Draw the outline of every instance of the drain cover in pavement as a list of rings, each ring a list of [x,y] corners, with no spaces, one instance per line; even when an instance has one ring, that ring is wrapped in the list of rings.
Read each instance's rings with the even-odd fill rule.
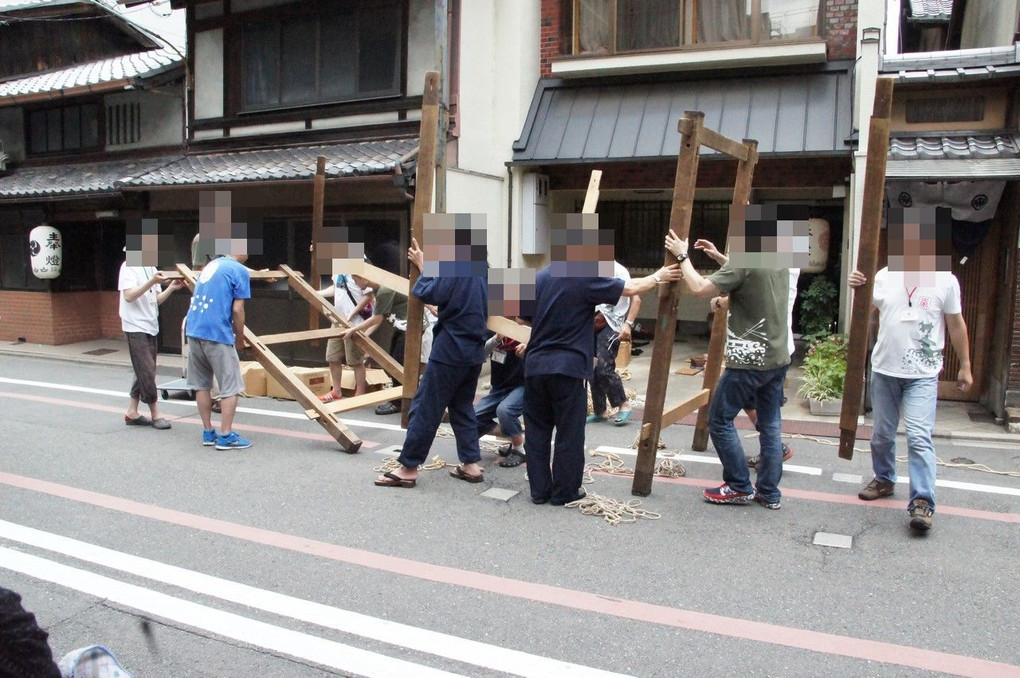
[[[812,543],[815,545],[849,549],[852,545],[852,536],[821,532],[817,532]]]
[[[101,356],[109,354],[119,352],[115,349],[100,348],[89,351],[84,352],[83,355]]]

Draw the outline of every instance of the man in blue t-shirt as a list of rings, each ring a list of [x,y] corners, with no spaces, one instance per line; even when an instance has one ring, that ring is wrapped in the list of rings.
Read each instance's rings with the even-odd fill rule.
[[[203,426],[203,445],[222,450],[248,448],[253,444],[232,430],[232,424],[237,405],[237,394],[244,390],[238,353],[244,346],[243,334],[245,325],[244,300],[250,298],[250,272],[243,264],[247,259],[247,254],[231,254],[213,260],[206,265],[198,277],[186,320],[186,333],[188,337],[188,382],[196,390],[196,399]],[[213,427],[211,390],[214,375],[219,385],[220,393],[221,419],[219,433]]]
[[[583,261],[586,245],[567,244],[559,253],[554,245],[553,262],[536,274],[536,302],[531,335],[525,358],[525,395],[526,461],[532,501],[537,504],[548,502],[559,507],[582,498],[587,494],[581,489],[584,464],[584,433],[587,405],[585,381],[593,379],[595,307],[600,304],[615,304],[623,296],[634,296],[653,289],[660,282],[678,280],[680,276],[678,265],[661,268],[653,275],[624,281],[618,278],[576,275],[588,269],[593,274],[595,262]],[[552,435],[556,428],[556,453],[550,466]],[[613,257],[610,253],[607,260],[611,270]]]
[[[398,460],[401,466],[394,471],[385,473],[374,481],[377,486],[410,488],[416,485],[418,467],[426,461],[445,409],[449,409],[451,426],[454,432],[460,464],[449,475],[473,483],[483,482],[476,421],[473,405],[478,377],[485,359],[486,324],[488,315],[487,280],[480,276],[451,276],[433,277],[422,275],[410,292],[424,303],[438,305],[438,320],[434,328],[432,349],[423,377],[410,406],[407,433]],[[413,237],[407,257],[420,271],[424,269],[424,254]]]

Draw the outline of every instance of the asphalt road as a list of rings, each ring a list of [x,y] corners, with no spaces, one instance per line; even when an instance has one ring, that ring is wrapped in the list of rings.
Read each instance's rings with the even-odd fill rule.
[[[219,452],[200,446],[201,428],[193,402],[169,401],[161,406],[174,425],[169,432],[125,427],[121,418],[131,377],[127,368],[5,357],[0,367],[0,584],[18,591],[46,629],[56,656],[94,642],[110,647],[134,676],[507,676],[704,676],[901,676],[928,675],[1020,676],[1020,478],[941,466],[935,529],[921,537],[907,529],[905,484],[890,501],[859,502],[855,476],[871,479],[868,454],[840,461],[831,440],[788,439],[797,454],[785,467],[783,510],[706,504],[699,491],[721,481],[713,452],[690,452],[693,429],[673,426],[662,433],[668,449],[681,451],[687,477],[657,481],[641,507],[662,516],[615,527],[575,509],[531,505],[523,469],[500,469],[491,450],[483,453],[487,480],[477,485],[454,480],[443,470],[424,471],[414,490],[375,488],[372,481],[388,447],[401,442],[397,416],[377,417],[369,409],[344,416],[365,442],[360,454],[347,455],[292,403],[258,399],[244,401],[235,426],[256,443],[247,451]],[[966,458],[998,470],[1020,471],[1020,445],[940,442],[941,459]],[[629,447],[638,428],[595,424],[588,427],[588,447]],[[587,492],[630,501],[630,478],[596,474]],[[819,531],[853,538],[850,549],[812,544]],[[454,440],[440,437],[432,453],[455,464]],[[507,501],[480,496],[494,487],[521,492]]]

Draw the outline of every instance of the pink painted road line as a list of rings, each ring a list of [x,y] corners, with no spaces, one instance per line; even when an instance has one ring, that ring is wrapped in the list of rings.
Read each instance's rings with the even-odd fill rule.
[[[930,650],[703,613],[507,578],[375,553],[174,510],[28,477],[0,472],[0,483],[11,486],[180,526],[394,574],[525,600],[638,621],[828,654],[977,678],[993,675],[1002,678],[1020,678],[1020,666]]]
[[[857,498],[855,490],[852,494],[838,494],[788,488],[783,487],[782,492],[784,497],[791,497],[824,502],[856,506],[864,508],[881,508],[894,509],[906,512],[906,500],[895,500],[883,499],[866,502]],[[977,519],[1008,523],[1020,523],[1020,513],[1004,513],[950,506],[939,504],[936,511],[940,515],[952,515]],[[655,482],[660,482],[706,488],[718,486],[719,479],[675,478],[656,477]],[[621,474],[608,474],[597,472],[601,475],[621,477]]]
[[[124,409],[116,407],[78,401],[4,391],[0,391],[0,397],[6,397],[10,398],[85,409],[123,414]],[[329,435],[298,431],[240,423],[235,423],[233,428],[239,431],[259,433],[307,440],[322,441],[333,443],[338,442]],[[192,417],[184,417],[176,418],[170,417],[175,423],[179,422],[194,425],[203,426],[200,418]],[[362,449],[370,449],[377,447],[380,443],[362,439]],[[219,423],[214,419],[214,425]]]

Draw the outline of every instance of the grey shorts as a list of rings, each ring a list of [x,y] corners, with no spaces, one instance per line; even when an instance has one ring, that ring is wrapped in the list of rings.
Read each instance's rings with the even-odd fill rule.
[[[188,342],[189,351],[188,358],[188,384],[196,390],[212,390],[214,375],[219,385],[221,397],[230,397],[244,391],[244,382],[241,374],[239,357],[234,346],[197,338],[189,337]]]

